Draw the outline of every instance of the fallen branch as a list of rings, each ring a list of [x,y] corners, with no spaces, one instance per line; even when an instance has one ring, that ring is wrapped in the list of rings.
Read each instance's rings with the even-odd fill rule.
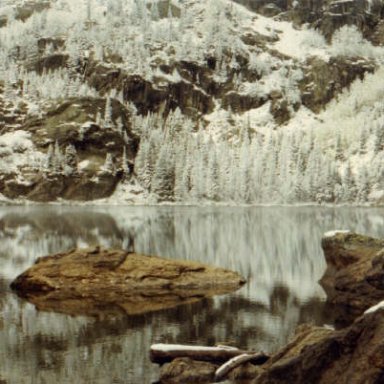
[[[176,358],[187,357],[193,359],[191,360],[205,361],[218,364],[222,364],[235,357],[242,355],[253,356],[249,361],[253,362],[255,364],[260,364],[260,358],[264,363],[268,358],[268,356],[261,354],[256,354],[252,351],[246,351],[235,348],[219,347],[191,346],[167,344],[155,344],[151,346],[150,353],[150,358],[152,362],[161,365],[165,363],[170,362]],[[256,359],[254,357],[258,355]]]
[[[222,365],[216,370],[214,380],[218,382],[222,381],[227,378],[228,374],[234,369],[243,364],[250,362],[257,365],[261,365],[268,360],[268,356],[263,353],[255,353],[253,354],[245,353],[232,358]]]

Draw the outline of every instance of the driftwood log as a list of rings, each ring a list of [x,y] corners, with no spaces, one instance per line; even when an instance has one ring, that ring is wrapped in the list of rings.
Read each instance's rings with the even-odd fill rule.
[[[242,355],[246,355],[247,357],[246,361],[256,365],[260,365],[267,361],[269,357],[263,353],[256,353],[253,351],[246,351],[235,348],[222,346],[213,347],[197,346],[174,345],[170,344],[155,344],[151,346],[150,353],[150,358],[152,362],[161,365],[170,362],[176,358],[187,357],[194,360],[210,362],[216,364],[222,364],[227,362],[235,357]]]
[[[230,372],[236,368],[246,363],[250,362],[256,365],[260,365],[267,361],[269,357],[262,353],[255,353],[251,354],[245,353],[232,358],[218,368],[215,373],[214,381],[219,382],[225,380]]]

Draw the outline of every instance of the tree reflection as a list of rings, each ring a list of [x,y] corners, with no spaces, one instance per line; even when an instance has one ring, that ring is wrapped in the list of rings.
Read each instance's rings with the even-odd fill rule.
[[[8,207],[0,208],[0,362],[0,377],[10,383],[37,383],[50,382],[103,383],[150,382],[157,378],[157,368],[148,361],[149,344],[156,342],[207,344],[230,343],[243,348],[270,351],[285,343],[297,325],[304,322],[333,324],[333,310],[324,304],[324,294],[317,282],[324,270],[325,265],[320,245],[321,235],[328,230],[346,228],[374,236],[382,236],[384,228],[383,211],[378,209],[262,207],[258,208],[128,207]],[[192,259],[236,270],[249,279],[248,284],[235,293],[146,314],[127,316],[124,312],[111,316],[101,316],[97,319],[40,312],[8,290],[9,282],[34,262],[37,257],[70,249],[79,246],[101,245],[107,247],[128,248],[130,236],[134,238],[137,252],[182,259]]]

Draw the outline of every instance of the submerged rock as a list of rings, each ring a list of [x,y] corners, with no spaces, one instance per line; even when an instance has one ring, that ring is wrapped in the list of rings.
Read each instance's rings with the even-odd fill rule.
[[[208,266],[197,262],[179,261],[127,252],[122,250],[110,250],[97,247],[90,249],[76,249],[68,252],[41,258],[29,269],[14,280],[11,287],[41,310],[56,311],[75,315],[123,314],[139,314],[167,308],[219,294],[227,293],[239,288],[245,281],[238,273],[223,269]]]
[[[322,246],[327,264],[327,269],[320,282],[327,295],[327,299],[328,303],[335,305],[336,319],[341,324],[349,323],[368,308],[384,299],[384,282],[383,254],[381,251],[384,247],[384,240],[377,239],[345,231],[329,233],[322,240]]]

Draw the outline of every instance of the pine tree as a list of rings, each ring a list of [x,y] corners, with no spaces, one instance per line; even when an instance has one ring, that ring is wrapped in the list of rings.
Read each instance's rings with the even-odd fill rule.
[[[211,146],[211,150],[209,153],[209,157],[207,166],[206,189],[206,195],[209,200],[215,201],[219,201],[220,199],[219,173],[219,166],[216,151],[214,147],[215,146]]]
[[[359,145],[359,153],[361,154],[365,154],[367,151],[367,147],[368,135],[367,131],[365,127],[364,126],[361,130],[360,134]]]
[[[56,140],[54,149],[53,168],[53,172],[57,174],[61,173],[63,170],[63,157],[58,141]]]
[[[168,14],[167,16],[169,24],[168,39],[169,43],[170,42],[174,40],[174,27],[173,16],[172,11],[171,2],[169,2]]]
[[[87,0],[86,8],[87,14],[86,16],[88,21],[91,20],[91,16],[92,4],[92,0]]]
[[[113,127],[112,112],[112,103],[111,98],[109,95],[106,99],[106,102],[104,116],[104,127],[107,128],[111,128]]]
[[[358,177],[357,180],[357,201],[361,203],[367,202],[368,200],[368,196],[370,192],[369,179],[369,177],[367,169],[365,166],[362,166],[359,171]]]
[[[163,145],[160,150],[159,156],[156,164],[154,174],[151,185],[152,187],[151,191],[158,196],[159,201],[173,201],[174,199],[175,168],[173,160],[173,156],[171,148],[166,145]]]
[[[337,133],[335,147],[335,159],[341,161],[345,160],[344,159],[344,155],[342,146],[342,142],[340,133]]]
[[[122,163],[122,167],[121,167],[123,171],[124,176],[128,176],[130,173],[128,162],[126,149],[125,145],[123,149]]]
[[[158,6],[158,2],[157,0],[153,0],[151,4],[151,19],[154,21],[158,21],[160,18]]]
[[[47,172],[53,172],[54,168],[54,148],[52,144],[50,144],[48,148],[46,159],[46,164],[45,168]]]
[[[70,144],[66,147],[65,151],[64,160],[64,170],[65,174],[70,175],[74,175],[78,173],[78,160],[76,148],[71,144]]]
[[[342,181],[343,191],[343,199],[347,202],[352,202],[355,200],[356,196],[356,185],[354,176],[352,172],[350,163],[351,162],[347,161]]]
[[[110,175],[114,175],[115,173],[115,166],[113,160],[112,154],[108,152],[106,155],[105,161],[103,165],[100,170],[102,175],[103,174]]]
[[[188,152],[187,141],[183,142],[177,142],[175,150],[175,182],[174,193],[175,201],[184,201],[188,198],[189,188],[189,184],[190,164],[188,160]]]
[[[380,122],[376,124],[375,130],[374,143],[374,153],[376,154],[383,150],[384,148],[384,123]]]
[[[134,168],[139,181],[143,187],[150,191],[151,187],[151,182],[153,174],[153,165],[151,161],[150,150],[150,145],[149,141],[142,139],[140,143],[140,147],[137,155],[135,159],[135,163]]]
[[[121,116],[119,116],[116,121],[116,127],[118,131],[122,136],[124,132],[124,126],[123,121]]]

